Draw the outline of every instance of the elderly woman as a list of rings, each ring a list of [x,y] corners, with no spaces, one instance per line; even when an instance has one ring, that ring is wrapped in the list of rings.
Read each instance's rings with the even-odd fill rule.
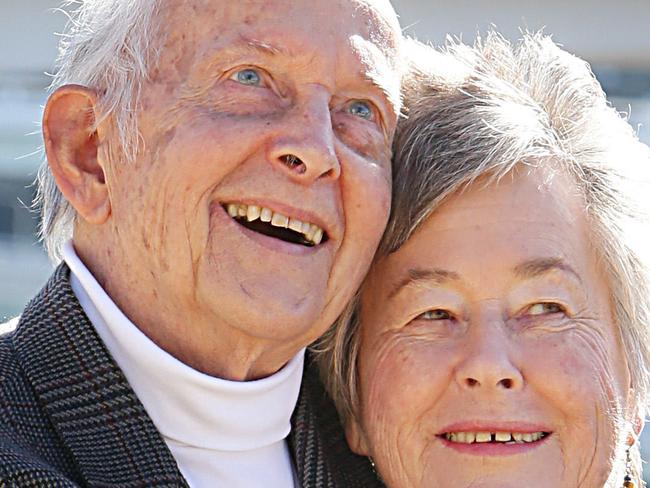
[[[527,35],[515,48],[494,33],[472,47],[452,44],[441,55],[421,46],[414,49],[432,61],[424,68],[422,62],[405,89],[408,115],[399,128],[395,146],[395,184],[392,217],[381,250],[357,299],[322,343],[321,372],[345,422],[348,441],[355,452],[371,457],[388,487],[575,488],[642,486],[638,439],[648,403],[650,347],[650,289],[646,243],[640,239],[647,230],[638,207],[650,192],[650,152],[610,105],[586,64],[539,35]]]

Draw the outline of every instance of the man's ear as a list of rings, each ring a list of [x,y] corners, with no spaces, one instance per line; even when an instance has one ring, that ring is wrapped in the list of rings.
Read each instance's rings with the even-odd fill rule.
[[[356,418],[352,417],[346,422],[345,432],[347,441],[350,448],[354,453],[365,456],[369,456],[370,454],[366,440],[363,432]]]
[[[48,163],[59,188],[65,197],[76,210],[81,218],[92,224],[103,224],[110,215],[110,202],[103,169],[98,158],[98,151],[100,140],[96,128],[96,118],[97,96],[93,90],[79,85],[65,85],[56,90],[49,98],[45,107],[42,123],[45,149]]]

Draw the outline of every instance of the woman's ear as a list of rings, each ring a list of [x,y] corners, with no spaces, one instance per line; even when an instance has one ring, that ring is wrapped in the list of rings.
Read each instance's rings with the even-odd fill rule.
[[[632,424],[632,429],[634,433],[635,438],[638,440],[644,427],[645,419],[640,416],[637,411],[634,417]]]
[[[96,129],[97,95],[94,90],[78,85],[65,85],[56,90],[49,98],[45,107],[42,124],[45,148],[48,164],[59,188],[67,200],[76,210],[80,217],[92,224],[103,224],[110,216],[110,203],[103,170],[98,157],[98,149],[101,141]]]
[[[347,420],[345,431],[348,444],[353,452],[360,455],[366,456],[370,455],[367,442],[363,431],[355,418],[353,417]]]

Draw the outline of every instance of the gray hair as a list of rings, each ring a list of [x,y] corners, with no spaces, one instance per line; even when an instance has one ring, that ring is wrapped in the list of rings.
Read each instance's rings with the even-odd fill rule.
[[[123,154],[125,160],[132,160],[138,151],[139,141],[136,114],[142,83],[148,77],[150,61],[156,57],[156,50],[150,43],[154,29],[154,16],[158,2],[154,0],[66,0],[61,8],[69,18],[65,31],[61,36],[56,72],[50,87],[50,93],[66,84],[80,84],[94,89],[98,94],[98,124],[109,116],[113,118],[118,138],[118,147],[112,148],[115,152]],[[37,175],[37,196],[35,202],[41,213],[40,235],[50,256],[59,261],[62,244],[71,237],[76,213],[60,192],[46,161],[42,162]]]
[[[557,165],[574,179],[583,196],[594,243],[607,275],[613,301],[615,318],[620,329],[631,378],[635,407],[642,417],[646,414],[650,389],[650,260],[646,241],[650,225],[644,201],[650,187],[650,149],[640,142],[628,122],[610,105],[587,63],[564,51],[543,34],[526,34],[515,47],[493,31],[469,47],[451,40],[439,51],[412,41],[404,50],[411,55],[411,68],[403,87],[406,116],[398,126],[393,148],[393,203],[390,220],[377,257],[396,251],[443,201],[478,179],[498,180],[519,165]],[[335,402],[344,423],[356,415],[358,403],[356,367],[359,348],[359,301],[357,296],[316,347],[322,379]],[[633,450],[635,476],[640,479],[640,458],[638,444]]]

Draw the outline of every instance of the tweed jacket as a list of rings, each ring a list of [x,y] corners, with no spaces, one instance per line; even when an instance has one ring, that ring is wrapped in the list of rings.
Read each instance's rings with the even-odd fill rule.
[[[0,487],[183,487],[187,485],[164,441],[85,314],[71,288],[69,268],[63,263],[56,270],[41,292],[29,303],[16,325],[0,337]],[[368,487],[381,486],[366,459],[355,455],[347,447],[335,409],[320,385],[316,371],[307,358],[299,398],[292,419],[292,428],[288,442],[302,488],[337,487]]]

